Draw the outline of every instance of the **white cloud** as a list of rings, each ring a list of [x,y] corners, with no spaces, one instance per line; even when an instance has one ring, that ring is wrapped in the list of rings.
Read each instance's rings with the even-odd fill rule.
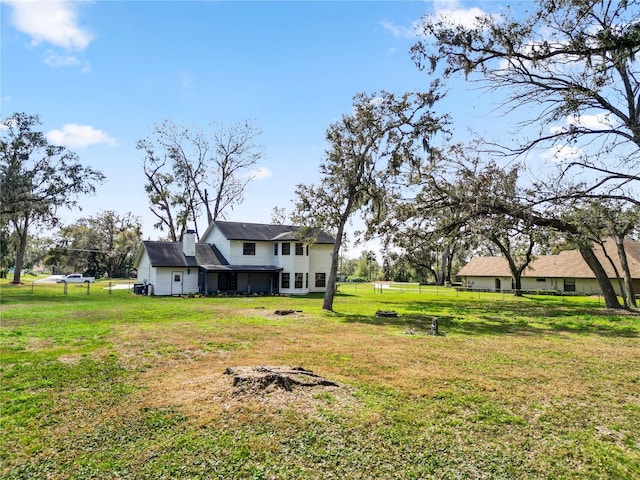
[[[601,113],[600,114],[590,115],[585,115],[578,117],[572,116],[568,116],[566,120],[569,125],[573,125],[582,127],[594,130],[607,129],[612,126],[609,114]]]
[[[541,155],[543,159],[558,162],[564,162],[570,160],[577,159],[583,155],[583,151],[580,149],[572,146],[566,145],[556,145],[544,151]]]
[[[438,20],[444,21],[453,26],[461,26],[467,28],[473,28],[476,24],[476,18],[486,15],[488,13],[477,7],[467,8],[463,8],[461,2],[457,0],[436,0],[434,3],[434,14]]]
[[[47,132],[46,137],[51,143],[71,148],[81,148],[93,145],[104,144],[110,147],[116,147],[118,143],[105,132],[94,127],[75,124],[66,124],[60,129],[55,129]]]
[[[467,28],[472,28],[476,26],[477,18],[487,14],[484,11],[477,7],[466,9],[461,8],[449,9],[437,9],[435,13],[436,17],[440,20],[447,23],[452,26],[461,26]]]
[[[12,8],[12,22],[16,29],[30,36],[32,40],[32,45],[37,45],[44,42],[71,50],[82,51],[89,45],[93,38],[92,34],[85,28],[79,25],[77,15],[78,6],[82,2],[63,0],[1,0]]]
[[[262,180],[268,178],[272,176],[272,172],[266,167],[257,167],[249,172],[248,176],[252,179],[255,180]]]
[[[48,52],[46,55],[44,60],[46,64],[52,67],[56,68],[60,67],[77,66],[81,65],[81,61],[77,57],[69,55],[58,55],[52,52]]]
[[[434,11],[430,16],[436,21],[441,21],[451,26],[461,26],[467,28],[472,28],[476,26],[476,21],[477,17],[481,17],[488,14],[478,7],[464,8],[459,0],[436,0],[434,3]],[[389,21],[382,21],[381,24],[384,29],[396,37],[403,38],[416,38],[423,35],[421,26],[423,21],[419,20],[412,23],[411,26],[402,26]]]
[[[396,37],[403,38],[413,38],[417,37],[419,22],[415,22],[409,27],[401,26],[389,21],[382,21],[381,24],[384,29]]]
[[[550,127],[550,133],[555,134],[564,133],[569,131],[571,127],[578,127],[593,130],[603,130],[610,129],[612,126],[610,114],[600,113],[601,114],[576,116],[570,115],[565,118],[565,125],[557,125]]]

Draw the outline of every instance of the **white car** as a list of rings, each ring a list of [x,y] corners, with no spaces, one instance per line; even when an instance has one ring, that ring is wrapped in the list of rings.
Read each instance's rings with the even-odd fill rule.
[[[57,280],[56,283],[91,283],[95,282],[95,277],[85,277],[81,274],[70,274],[63,277]]]

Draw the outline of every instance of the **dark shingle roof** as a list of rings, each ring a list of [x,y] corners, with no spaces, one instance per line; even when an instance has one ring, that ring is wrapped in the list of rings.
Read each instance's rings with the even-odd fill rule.
[[[302,227],[282,225],[239,222],[215,221],[215,224],[226,238],[232,240],[267,241],[300,240],[299,232]],[[319,231],[314,242],[321,244],[331,244],[335,243],[335,239],[331,236],[323,231]]]
[[[188,257],[184,255],[182,242],[143,241],[143,243],[153,267],[197,267],[204,264],[211,265],[230,265],[224,257],[214,245],[200,243],[196,244],[196,255]]]

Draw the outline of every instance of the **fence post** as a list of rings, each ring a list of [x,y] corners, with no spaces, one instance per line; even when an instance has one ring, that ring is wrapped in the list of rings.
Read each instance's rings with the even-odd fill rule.
[[[31,292],[33,296],[34,293],[34,286],[35,282],[33,280],[31,283]]]
[[[87,292],[86,294],[89,295],[90,291],[90,282],[86,282]]]
[[[65,282],[63,283],[64,287],[64,295],[67,295],[67,288],[68,284]]]
[[[109,295],[113,294],[112,293],[112,283],[110,280],[109,285]]]

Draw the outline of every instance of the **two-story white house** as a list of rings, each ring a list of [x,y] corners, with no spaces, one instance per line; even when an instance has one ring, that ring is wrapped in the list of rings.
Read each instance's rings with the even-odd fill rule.
[[[196,242],[194,233],[190,231],[184,235],[183,242],[161,242],[143,241],[134,264],[138,271],[138,282],[149,285],[148,290],[155,295],[166,295],[230,293],[306,294],[312,292],[324,292],[331,265],[331,256],[335,239],[324,232],[319,232],[312,241],[300,238],[300,227],[239,222],[214,221],[205,231],[200,242]]]

